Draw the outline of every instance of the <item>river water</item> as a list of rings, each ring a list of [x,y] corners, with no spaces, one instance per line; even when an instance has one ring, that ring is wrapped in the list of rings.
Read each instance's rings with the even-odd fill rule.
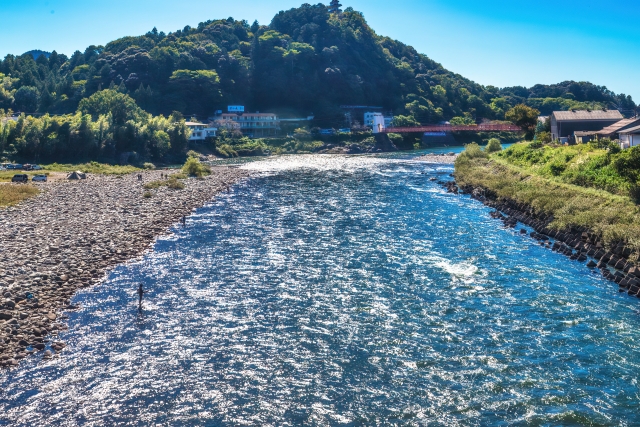
[[[69,346],[54,360],[30,358],[14,370],[0,372],[0,425],[256,426],[331,425],[640,425],[638,385],[639,300],[617,293],[617,288],[580,264],[548,250],[489,217],[487,208],[467,197],[447,194],[429,178],[447,179],[452,167],[381,157],[299,156],[285,157],[243,165],[257,173],[188,218],[187,228],[176,227],[143,258],[115,269],[104,283],[73,298],[82,308],[69,314],[69,329],[61,337]],[[138,312],[135,290],[140,281],[149,290],[142,313]]]

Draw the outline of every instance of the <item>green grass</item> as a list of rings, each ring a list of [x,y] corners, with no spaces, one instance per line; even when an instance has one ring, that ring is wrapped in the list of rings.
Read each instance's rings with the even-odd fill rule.
[[[14,205],[28,198],[33,197],[41,191],[38,188],[31,185],[21,184],[2,184],[0,187],[0,207],[5,207]]]
[[[104,164],[96,162],[89,162],[91,163],[79,164],[60,164],[56,163],[43,166],[44,170],[55,172],[67,172],[80,171],[85,173],[111,175],[123,175],[141,171],[141,169],[130,165],[120,166],[122,165],[116,165]]]
[[[144,189],[148,190],[157,189],[162,187],[166,187],[172,189],[184,189],[186,185],[178,180],[180,179],[184,179],[182,174],[177,174],[169,177],[169,179],[163,180],[152,181],[143,185]]]
[[[637,165],[629,167],[620,165],[625,159],[637,149],[625,150],[621,153],[613,154],[592,144],[583,144],[572,146],[544,146],[537,148],[534,144],[526,143],[518,143],[492,157],[497,161],[507,165],[516,166],[534,174],[556,181],[591,188],[600,189],[618,195],[629,195],[631,190],[637,186],[637,177],[628,174],[629,170],[637,169]]]
[[[608,173],[600,172],[593,166],[594,160],[606,154],[591,147],[581,147],[543,148],[540,152],[521,155],[525,150],[525,144],[515,148],[518,155],[505,156],[502,152],[491,155],[479,155],[472,149],[470,153],[463,153],[455,163],[457,185],[479,187],[491,190],[500,198],[508,199],[527,204],[537,212],[553,215],[554,219],[551,226],[558,229],[567,229],[573,227],[587,227],[601,237],[605,244],[610,245],[621,241],[625,242],[637,252],[640,248],[640,210],[634,201],[623,191],[618,195],[621,184],[617,180],[623,178],[618,174],[609,177],[619,185],[612,185],[616,192],[607,191],[590,185],[584,186],[573,184],[569,178],[590,171],[600,179]],[[556,174],[549,168],[550,164],[566,165],[565,171],[575,170],[572,175]]]

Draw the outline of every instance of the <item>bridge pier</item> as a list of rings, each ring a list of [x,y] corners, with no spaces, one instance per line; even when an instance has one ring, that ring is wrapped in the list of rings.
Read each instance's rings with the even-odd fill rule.
[[[375,143],[374,150],[380,150],[384,152],[392,152],[399,151],[397,147],[395,146],[386,133],[376,133],[374,135],[375,139]]]

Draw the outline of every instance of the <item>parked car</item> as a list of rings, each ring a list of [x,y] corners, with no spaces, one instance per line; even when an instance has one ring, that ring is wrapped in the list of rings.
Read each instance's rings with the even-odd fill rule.
[[[33,165],[29,164],[25,164],[22,166],[22,170],[29,171],[33,170]]]
[[[37,175],[33,176],[32,181],[35,182],[47,182],[47,176],[43,174],[39,175]]]
[[[41,166],[37,165],[32,165],[32,170],[43,170],[43,168]]]
[[[30,180],[29,179],[28,175],[24,174],[17,174],[13,176],[12,181],[13,182],[17,182],[26,183]]]

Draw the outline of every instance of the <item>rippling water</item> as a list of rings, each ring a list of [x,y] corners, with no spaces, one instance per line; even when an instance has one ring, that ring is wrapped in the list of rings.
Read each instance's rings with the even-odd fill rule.
[[[446,178],[452,169],[394,159],[363,157],[296,156],[244,165],[258,173],[189,218],[187,227],[157,241],[154,252],[133,263],[116,268],[105,283],[74,298],[83,308],[70,314],[69,329],[62,337],[68,344],[61,357],[48,361],[31,358],[16,370],[0,372],[0,425],[189,425],[218,426],[253,425],[639,425],[638,366],[638,312],[640,300],[617,294],[616,288],[580,264],[547,250],[488,217],[488,209],[467,197],[446,194],[430,177]],[[137,313],[136,287],[141,280],[149,290],[142,313]]]

